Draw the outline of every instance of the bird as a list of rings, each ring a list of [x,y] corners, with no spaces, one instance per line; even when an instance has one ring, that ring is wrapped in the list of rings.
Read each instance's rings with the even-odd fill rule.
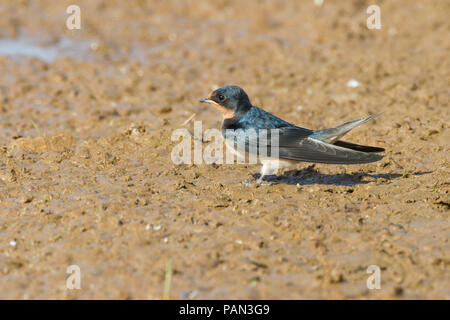
[[[262,166],[260,176],[256,183],[261,184],[266,176],[276,174],[278,170],[294,166],[301,162],[333,164],[361,164],[379,161],[384,157],[378,153],[385,152],[384,148],[362,145],[344,141],[340,139],[352,129],[378,116],[373,115],[346,122],[338,126],[319,130],[313,130],[295,125],[276,116],[252,104],[246,92],[238,86],[232,85],[226,85],[212,91],[208,97],[200,99],[200,103],[209,103],[216,107],[223,115],[222,130],[222,135],[225,139],[226,145],[231,148],[233,152],[241,156],[251,153],[255,153],[255,149],[249,147],[253,142],[256,146],[256,152],[261,152],[262,140],[267,150],[274,146],[278,149],[276,153],[271,153],[258,159]],[[236,138],[244,136],[246,150],[236,149]],[[276,143],[269,139],[268,130],[278,137]],[[256,133],[256,137],[248,135],[250,131]],[[263,131],[267,136],[261,139]]]

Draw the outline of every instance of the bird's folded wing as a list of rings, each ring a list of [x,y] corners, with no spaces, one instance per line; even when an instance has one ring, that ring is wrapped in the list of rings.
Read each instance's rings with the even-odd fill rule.
[[[267,150],[272,150],[271,156],[274,157],[273,147],[278,148],[278,158],[293,160],[308,162],[339,164],[352,164],[373,162],[382,159],[381,155],[368,153],[354,150],[320,141],[312,138],[313,131],[299,127],[287,127],[278,129],[278,145],[274,145],[277,139],[266,139]],[[265,143],[261,140],[260,144]]]
[[[235,144],[238,139],[245,143],[245,152],[250,153],[258,152],[261,157],[261,149],[266,149],[263,153],[271,158],[277,158],[309,162],[337,164],[353,164],[374,162],[382,159],[382,156],[377,154],[358,151],[320,141],[312,138],[314,131],[299,127],[292,126],[269,130],[266,132],[259,130],[256,135],[249,130],[238,133],[235,131],[234,135],[229,137],[233,139]]]
[[[358,151],[367,152],[375,152],[375,153],[379,152],[383,152],[386,150],[383,148],[370,146],[362,145],[357,144],[343,141],[342,140],[338,140],[338,141],[333,142],[333,145],[339,146],[341,147],[350,149]]]

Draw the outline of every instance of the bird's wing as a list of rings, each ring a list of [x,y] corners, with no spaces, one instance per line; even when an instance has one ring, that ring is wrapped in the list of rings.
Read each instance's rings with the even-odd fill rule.
[[[367,152],[383,152],[386,150],[383,148],[370,146],[362,145],[357,144],[343,141],[341,140],[337,140],[339,141],[336,141],[332,144],[334,145],[350,149],[358,151]]]
[[[222,131],[225,139],[229,145],[233,145],[240,153],[248,153],[261,155],[261,148],[264,148],[268,151],[266,155],[271,156],[271,149],[276,148],[276,152],[278,155],[279,146],[283,145],[283,147],[297,147],[302,140],[310,136],[315,131],[304,128],[292,126],[286,126],[286,127],[266,129],[253,128],[243,129],[227,129]]]
[[[278,158],[308,162],[326,163],[337,164],[353,164],[374,162],[383,159],[381,155],[354,150],[320,141],[313,138],[311,130],[297,127],[287,127],[283,128],[280,128],[278,134]],[[272,147],[273,143],[270,139],[267,142],[268,146]]]
[[[234,143],[235,148],[246,153],[255,154],[259,156],[267,156],[271,158],[277,158],[309,162],[337,164],[353,164],[374,162],[383,159],[381,155],[363,152],[327,143],[313,138],[314,131],[299,127],[291,126],[293,127],[284,127],[265,131],[261,130],[255,131],[251,129],[243,130],[231,130],[229,135],[225,136],[228,141]],[[266,149],[262,152],[262,148]]]

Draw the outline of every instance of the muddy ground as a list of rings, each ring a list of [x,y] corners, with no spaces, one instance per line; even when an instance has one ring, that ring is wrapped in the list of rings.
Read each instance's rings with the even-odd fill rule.
[[[374,1],[381,6],[381,30],[368,30],[366,9],[373,1],[326,1],[320,6],[311,1],[148,1],[76,1],[81,8],[81,30],[66,29],[66,7],[75,1],[6,1],[0,1],[0,52],[17,45],[25,55],[3,53],[0,57],[0,298],[27,299],[46,298],[67,299],[102,298],[125,299],[163,299],[165,279],[171,273],[171,283],[166,283],[165,298],[186,299],[421,298],[450,298],[449,153],[450,5],[448,1]],[[361,116],[383,112],[381,117],[352,131],[346,140],[385,147],[385,158],[378,163],[351,166],[302,164],[279,173],[272,186],[244,185],[242,181],[256,179],[259,165],[174,165],[171,159],[173,129],[184,127],[192,131],[193,121],[203,121],[203,128],[220,128],[222,116],[211,106],[198,103],[213,87],[234,83],[246,89],[253,103],[294,123],[315,129],[336,125]],[[79,265],[81,273],[81,290],[66,289],[67,266]],[[366,285],[370,264],[381,268],[381,290],[369,290]],[[360,84],[353,89],[346,84],[353,78]]]

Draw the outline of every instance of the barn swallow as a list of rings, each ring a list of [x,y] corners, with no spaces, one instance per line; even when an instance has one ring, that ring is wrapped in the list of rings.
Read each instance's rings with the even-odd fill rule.
[[[354,128],[372,119],[377,116],[370,116],[350,121],[335,127],[319,130],[313,130],[297,126],[279,118],[266,111],[251,104],[250,99],[243,89],[237,86],[227,85],[214,90],[207,98],[202,98],[200,102],[213,104],[223,115],[222,134],[226,140],[225,133],[234,132],[244,132],[252,128],[259,134],[263,129],[270,130],[276,130],[278,134],[278,157],[267,157],[258,159],[262,164],[261,174],[257,182],[260,184],[266,175],[273,175],[280,169],[291,167],[301,162],[336,164],[360,164],[374,162],[384,157],[376,153],[384,152],[383,148],[361,145],[340,140],[344,135]],[[239,153],[234,144],[232,146],[234,153]],[[250,143],[247,138],[246,143]],[[228,148],[231,145],[227,143]]]

